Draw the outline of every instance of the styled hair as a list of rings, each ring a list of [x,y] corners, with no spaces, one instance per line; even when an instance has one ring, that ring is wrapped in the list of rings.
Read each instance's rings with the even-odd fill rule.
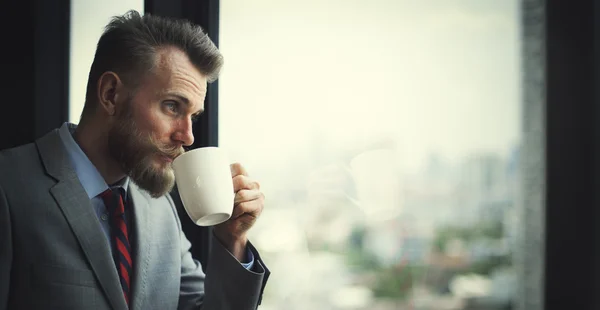
[[[127,86],[133,90],[137,88],[142,77],[153,70],[157,62],[159,49],[170,47],[174,47],[179,49],[187,55],[194,66],[206,77],[208,82],[212,82],[217,79],[223,63],[223,57],[218,49],[201,27],[186,20],[168,18],[146,14],[142,16],[136,10],[131,10],[120,16],[114,16],[106,27],[98,42],[93,62],[89,74],[86,93],[86,102],[82,116],[94,109],[90,106],[95,100],[97,83],[102,74],[108,71],[115,72]]]

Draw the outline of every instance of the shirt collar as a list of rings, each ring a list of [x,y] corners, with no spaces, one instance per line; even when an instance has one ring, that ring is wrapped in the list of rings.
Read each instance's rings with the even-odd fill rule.
[[[59,130],[60,137],[65,147],[76,174],[88,196],[91,199],[97,196],[109,188],[104,179],[99,172],[79,146],[72,136],[77,126],[71,123],[65,122]],[[129,181],[129,177],[125,177],[111,187],[119,187],[123,188],[126,198]]]

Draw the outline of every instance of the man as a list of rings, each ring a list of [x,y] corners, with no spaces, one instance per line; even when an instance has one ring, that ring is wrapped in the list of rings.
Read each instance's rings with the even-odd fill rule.
[[[67,123],[31,144],[3,151],[0,155],[0,309],[255,309],[259,303],[269,272],[246,236],[263,209],[264,197],[257,182],[252,180],[240,164],[231,165],[235,194],[232,218],[215,227],[206,274],[189,253],[190,244],[182,232],[173,201],[168,194],[175,182],[171,162],[193,143],[192,119],[202,112],[207,84],[217,78],[223,60],[219,51],[201,29],[186,22],[144,15],[131,11],[110,21],[99,41],[89,76],[85,106],[78,126]]]

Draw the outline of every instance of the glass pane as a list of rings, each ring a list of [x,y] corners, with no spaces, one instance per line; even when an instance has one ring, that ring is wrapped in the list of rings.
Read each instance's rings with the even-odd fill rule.
[[[123,14],[131,9],[144,13],[144,0],[109,0],[103,1],[71,0],[70,58],[69,101],[69,122],[77,124],[84,106],[89,71],[94,58],[97,43],[105,27],[113,16]]]
[[[261,183],[267,199],[265,211],[251,232],[250,240],[258,246],[272,272],[261,309],[502,309],[515,299],[517,278],[513,266],[515,236],[520,130],[520,22],[518,1],[446,0],[257,1],[221,0],[220,46],[226,61],[219,83],[219,143]]]

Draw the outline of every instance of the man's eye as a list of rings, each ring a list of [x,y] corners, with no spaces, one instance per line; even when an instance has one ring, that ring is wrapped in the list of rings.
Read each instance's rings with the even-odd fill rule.
[[[178,111],[178,104],[175,102],[167,102],[164,104],[167,109],[171,112],[177,113]]]

